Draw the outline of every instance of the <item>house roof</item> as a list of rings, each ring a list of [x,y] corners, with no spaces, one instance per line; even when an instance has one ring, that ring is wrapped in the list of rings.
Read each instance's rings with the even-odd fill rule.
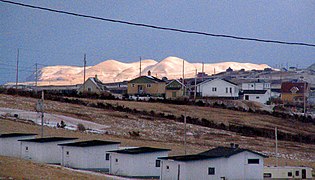
[[[227,158],[233,155],[243,152],[247,151],[252,153],[256,154],[265,158],[266,156],[262,154],[246,149],[237,148],[225,147],[216,147],[218,148],[211,149],[209,150],[198,154],[181,156],[178,156],[162,157],[158,159],[169,159],[179,161],[186,161],[199,160],[216,158],[220,158],[222,157]]]
[[[169,90],[178,90],[182,88],[183,87],[185,87],[185,85],[178,80],[176,79],[174,80],[173,80],[166,85],[166,89]],[[179,86],[176,86],[177,85]]]
[[[153,76],[141,76],[139,77],[138,77],[129,81],[128,83],[138,83],[140,81],[144,81],[144,83],[149,82],[153,83],[166,82]]]
[[[107,89],[105,84],[104,84],[96,77],[90,77],[89,80],[91,80],[96,86],[98,88],[103,91]]]
[[[265,94],[267,90],[243,90],[243,94]]]
[[[18,141],[33,142],[41,143],[52,142],[61,141],[74,140],[78,138],[74,138],[58,137],[49,137],[47,138],[38,138],[32,139],[18,140]]]
[[[306,88],[308,87],[308,83],[307,82],[283,82],[281,85],[281,92],[284,93],[291,93],[296,91],[296,93],[304,93],[304,84],[306,83]]]
[[[0,134],[0,138],[7,138],[14,137],[29,136],[33,136],[38,134],[28,133],[9,133],[7,134]]]
[[[217,78],[215,79],[209,79],[202,82],[197,85],[201,85],[212,81],[218,80],[221,80],[231,84],[237,86],[237,84],[233,82],[226,79]]]
[[[136,148],[131,148],[118,150],[110,151],[108,152],[112,152],[124,154],[135,154],[150,153],[155,152],[166,151],[170,151],[170,149],[155,148],[149,147],[138,147]]]
[[[83,141],[71,143],[59,144],[57,145],[63,146],[67,146],[80,147],[84,147],[99,146],[109,145],[116,144],[120,144],[120,142],[108,141],[95,140],[92,140],[88,141]]]

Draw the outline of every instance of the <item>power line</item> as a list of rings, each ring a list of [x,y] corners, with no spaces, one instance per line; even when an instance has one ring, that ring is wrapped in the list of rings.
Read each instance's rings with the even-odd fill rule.
[[[72,12],[59,10],[43,7],[37,6],[21,3],[10,1],[4,0],[0,0],[2,2],[30,8],[43,10],[58,13],[64,14],[81,17],[99,20],[116,23],[124,24],[149,28],[163,30],[168,31],[172,31],[191,34],[195,34],[208,36],[224,38],[237,39],[237,40],[252,41],[267,43],[281,44],[290,45],[306,46],[311,47],[315,47],[315,44],[306,43],[300,42],[291,42],[275,40],[264,39],[245,37],[237,36],[222,34],[215,34],[206,32],[187,30],[160,26],[147,24],[133,22],[118,20],[88,15],[80,14]]]

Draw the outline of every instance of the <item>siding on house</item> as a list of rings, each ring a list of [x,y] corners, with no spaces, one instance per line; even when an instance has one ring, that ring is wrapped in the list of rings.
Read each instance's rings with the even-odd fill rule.
[[[281,85],[281,100],[285,102],[292,103],[302,103],[304,100],[304,95],[306,96],[306,100],[307,99],[309,91],[309,86],[307,82],[283,82]]]
[[[165,97],[168,99],[176,98],[181,97],[185,94],[182,93],[184,93],[184,89],[182,88],[186,88],[182,83],[177,80],[174,80],[172,81],[168,84],[166,85],[165,89],[166,93]]]
[[[128,88],[127,92],[129,95],[146,94],[154,96],[161,96],[165,95],[165,88],[166,82],[152,76],[142,76],[137,78],[136,78],[128,82]]]
[[[36,138],[34,137],[38,134],[24,133],[10,133],[8,134],[0,134],[0,155],[5,156],[17,157],[21,157],[21,152],[20,150],[21,142],[17,140],[31,139]]]
[[[239,89],[237,85],[233,83],[226,80],[220,79],[215,79],[213,80],[208,80],[201,83],[197,85],[197,92],[201,94],[202,97],[211,97],[230,98],[238,98]]]

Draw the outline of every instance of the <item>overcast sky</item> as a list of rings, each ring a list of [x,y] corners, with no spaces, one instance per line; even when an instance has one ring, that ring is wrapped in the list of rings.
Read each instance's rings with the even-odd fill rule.
[[[15,80],[14,68],[16,61],[17,48],[20,48],[20,54],[21,80],[33,71],[36,62],[46,65],[55,65],[59,64],[72,65],[83,65],[83,54],[86,53],[88,65],[94,65],[109,58],[127,62],[138,61],[140,56],[145,59],[154,59],[159,61],[169,56],[176,56],[192,62],[200,62],[213,63],[225,61],[264,63],[274,67],[281,65],[305,67],[315,62],[315,47],[294,46],[275,44],[252,42],[187,34],[144,28],[76,17],[17,6],[0,2],[0,83],[9,80]],[[144,1],[113,1],[93,0],[59,1],[43,0],[31,1],[15,0],[13,1],[95,16],[156,25],[214,33],[285,41],[300,42],[315,44],[315,1],[292,1],[288,0],[282,1],[197,1],[172,0]]]

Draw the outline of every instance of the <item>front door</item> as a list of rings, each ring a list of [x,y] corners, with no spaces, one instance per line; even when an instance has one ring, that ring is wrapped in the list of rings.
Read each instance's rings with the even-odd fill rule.
[[[247,95],[245,95],[245,100],[249,100],[249,96]]]
[[[143,86],[142,85],[138,85],[138,94],[143,94]]]
[[[302,179],[306,179],[306,169],[302,169]]]

